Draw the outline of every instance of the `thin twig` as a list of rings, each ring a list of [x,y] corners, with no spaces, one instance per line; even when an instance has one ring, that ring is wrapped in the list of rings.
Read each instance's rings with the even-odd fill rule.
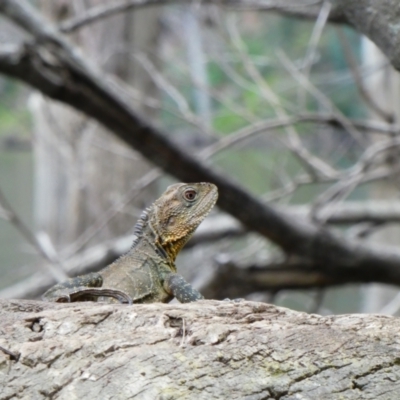
[[[365,143],[365,139],[361,134],[354,126],[351,122],[332,102],[328,97],[317,88],[307,79],[304,76],[300,71],[298,71],[292,62],[282,50],[280,50],[276,53],[284,66],[297,82],[301,85],[330,111],[341,124],[351,135],[362,148]]]
[[[317,114],[307,113],[288,116],[281,118],[262,120],[255,123],[230,134],[222,138],[216,143],[201,151],[202,156],[209,157],[227,148],[241,143],[260,134],[266,133],[271,130],[299,123],[319,123],[336,125],[341,124],[334,115],[328,113],[322,114]],[[374,133],[379,132],[386,135],[396,135],[400,133],[400,126],[389,126],[385,123],[381,123],[378,121],[371,121],[351,120],[351,123],[359,129],[370,131]]]
[[[60,24],[59,30],[66,33],[71,33],[84,26],[112,16],[121,13],[134,9],[145,7],[154,6],[166,3],[162,0],[125,0],[123,1],[115,2],[111,5],[92,7],[83,14],[67,20]]]
[[[400,146],[400,138],[397,137],[393,139],[379,142],[372,145],[368,148],[353,167],[347,171],[339,181],[328,189],[318,197],[313,206],[312,211],[313,218],[316,218],[321,222],[321,218],[317,218],[318,212],[329,203],[332,203],[333,201],[340,202],[352,192],[361,182],[365,182],[368,177],[369,181],[373,175],[381,176],[382,172],[378,170],[367,175],[366,172],[376,160],[377,157],[383,156],[383,163],[387,162],[384,157],[386,152]],[[390,171],[392,175],[396,173],[397,168],[391,168]]]
[[[165,0],[124,0],[111,5],[94,7],[85,12],[84,14],[64,21],[60,26],[60,30],[65,33],[71,33],[80,28],[86,25],[97,22],[108,17],[134,9],[160,5],[166,5],[169,3]],[[262,1],[252,1],[252,4],[240,4],[238,1],[226,2],[222,5],[229,6],[234,9],[237,8],[243,9],[244,8],[268,10],[280,10],[284,12],[286,10],[295,12],[297,8],[301,9],[320,5],[321,0],[316,0],[304,1],[298,4],[295,4],[291,1],[286,4],[282,4],[282,2],[272,1],[270,2]],[[313,12],[309,13],[305,12],[305,16],[313,17]],[[182,0],[174,0],[174,3],[186,2]],[[202,1],[202,3],[214,3],[211,1]]]
[[[310,72],[315,58],[317,47],[328,19],[331,8],[331,3],[325,0],[324,0],[322,5],[317,19],[316,20],[307,49],[306,54],[303,60],[303,65],[302,65],[304,76],[309,79]],[[300,101],[302,108],[305,108],[305,97],[303,91]]]
[[[250,77],[259,88],[262,95],[270,104],[277,116],[281,118],[287,117],[287,114],[283,107],[279,98],[251,61],[246,50],[246,46],[237,29],[237,25],[233,19],[228,19],[228,31],[234,44],[238,51],[247,72]],[[293,125],[289,125],[285,127],[288,137],[288,146],[298,158],[307,171],[314,177],[318,177],[319,175],[328,176],[336,174],[336,170],[324,161],[313,155],[306,149]]]
[[[366,202],[344,202],[329,218],[327,222],[334,225],[343,225],[355,224],[362,225],[361,229],[376,228],[383,226],[387,223],[400,223],[400,205],[395,201],[374,201]],[[134,236],[131,235],[104,242],[86,249],[76,254],[63,264],[70,275],[76,275],[98,270],[102,268],[124,253],[129,250]],[[222,238],[236,237],[247,232],[234,218],[226,215],[217,215],[209,218],[200,226],[187,246],[191,246],[197,243],[214,242]],[[7,298],[32,298],[44,292],[54,281],[48,273],[36,272],[28,278],[0,291],[0,297]],[[288,206],[279,208],[286,212],[292,218],[305,218],[309,213],[309,206]],[[348,238],[354,239],[358,233],[354,230]]]
[[[228,96],[219,90],[211,88],[209,85],[206,85],[199,80],[195,75],[190,73],[185,63],[177,61],[174,63],[175,67],[179,67],[179,71],[189,76],[192,82],[195,87],[200,89],[216,100],[221,104],[228,110],[232,112],[232,114],[236,114],[240,116],[249,123],[254,123],[257,119],[253,112],[247,108],[239,106],[232,101],[232,96]],[[175,33],[178,39],[179,39],[181,35],[181,31]],[[168,63],[169,61],[163,58],[164,61]]]
[[[65,249],[63,250],[62,255],[63,259],[67,259],[75,254],[79,251],[109,223],[114,217],[114,216],[120,212],[138,196],[144,188],[155,182],[163,173],[157,168],[151,170],[135,183],[129,191],[124,195],[120,201],[112,206],[104,213],[87,229],[70,245]]]
[[[358,92],[365,102],[367,106],[385,121],[389,123],[394,123],[394,115],[382,109],[378,103],[374,99],[366,88],[364,84],[363,79],[360,72],[351,48],[345,35],[341,28],[337,28],[336,31],[343,49],[346,60],[349,66],[355,82]]]
[[[49,256],[48,252],[44,249],[42,245],[28,227],[22,220],[13,208],[6,198],[1,189],[0,190],[0,207],[5,210],[7,219],[17,230],[24,238],[28,243],[30,243],[40,256],[48,262],[42,264],[46,271],[51,273],[51,274],[58,282],[67,279],[68,277],[59,264],[53,259]]]
[[[117,134],[122,139],[140,151],[153,162],[183,180],[191,179],[212,181],[221,188],[219,203],[220,207],[233,214],[251,229],[267,237],[285,250],[314,259],[332,271],[338,258],[344,267],[348,269],[358,267],[361,271],[374,265],[379,265],[379,273],[385,275],[381,280],[392,281],[398,276],[400,252],[394,248],[389,258],[387,251],[341,240],[326,230],[322,230],[315,224],[290,218],[284,213],[262,204],[259,200],[208,165],[199,161],[195,155],[186,153],[165,137],[162,132],[137,116],[130,105],[107,84],[107,78],[77,55],[77,49],[57,34],[26,1],[1,0],[0,11],[38,38],[45,44],[58,44],[50,49],[52,57],[63,66],[61,75],[59,65],[45,63],[37,48],[33,46],[29,47],[29,52],[22,50],[18,57],[0,59],[0,71],[24,81],[41,90],[54,98],[79,108],[83,112],[97,119]],[[246,212],[243,212],[243,204],[246,204]],[[57,78],[56,83],[48,77]],[[69,74],[64,81],[64,73]],[[46,74],[41,70],[46,67]]]
[[[307,48],[306,54],[303,60],[303,65],[302,65],[304,76],[308,77],[312,66],[315,59],[316,50],[319,42],[321,38],[323,30],[326,25],[332,5],[328,1],[324,0],[321,6],[320,11],[315,23]]]
[[[380,229],[384,227],[389,223],[393,223],[395,221],[388,221],[386,222],[367,222],[358,224],[349,228],[346,232],[346,237],[352,240],[356,239],[360,240],[368,238],[370,236],[375,233]]]
[[[159,72],[155,66],[146,55],[142,53],[134,54],[134,58],[139,61],[142,66],[157,87],[161,88],[175,103],[178,109],[186,120],[199,128],[209,136],[216,136],[217,134],[204,123],[200,117],[193,113],[186,99],[173,84],[170,83],[164,75]]]

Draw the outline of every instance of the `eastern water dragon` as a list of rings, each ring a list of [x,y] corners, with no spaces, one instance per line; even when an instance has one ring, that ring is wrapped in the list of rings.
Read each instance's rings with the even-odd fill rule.
[[[88,301],[141,303],[168,302],[175,297],[181,302],[185,303],[199,300],[204,297],[188,283],[181,275],[177,274],[175,260],[178,254],[200,224],[212,209],[218,197],[217,187],[210,183],[178,183],[168,187],[161,197],[142,213],[134,229],[135,238],[132,247],[127,253],[99,272],[71,278],[52,287],[42,296],[43,300],[59,302]]]

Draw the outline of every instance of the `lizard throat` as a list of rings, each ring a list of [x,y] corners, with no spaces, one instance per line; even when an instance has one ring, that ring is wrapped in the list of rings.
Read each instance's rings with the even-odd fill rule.
[[[167,253],[168,257],[172,263],[175,263],[176,258],[179,253],[186,243],[188,241],[189,237],[184,237],[174,241],[170,241],[165,243],[162,243],[161,246],[164,250]]]

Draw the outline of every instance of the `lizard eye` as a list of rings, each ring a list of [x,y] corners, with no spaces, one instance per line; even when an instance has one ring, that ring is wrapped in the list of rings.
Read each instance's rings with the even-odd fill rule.
[[[197,192],[193,189],[187,189],[184,193],[184,198],[188,201],[194,201],[197,197]]]

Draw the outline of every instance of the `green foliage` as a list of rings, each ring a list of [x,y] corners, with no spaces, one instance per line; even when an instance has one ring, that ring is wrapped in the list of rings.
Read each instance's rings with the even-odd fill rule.
[[[0,82],[0,136],[11,135],[11,134],[24,135],[30,134],[31,118],[26,106],[26,93],[19,84],[9,79],[1,79]]]
[[[246,121],[241,117],[233,113],[222,106],[223,109],[220,111],[219,115],[214,117],[213,121],[214,125],[214,129],[215,129],[221,133],[228,134],[247,125]]]
[[[218,87],[218,86],[226,83],[226,76],[224,72],[221,68],[215,61],[211,60],[210,61],[207,66],[208,77],[210,86],[213,87]]]
[[[277,189],[279,185],[277,180],[276,171],[280,169],[284,169],[286,174],[292,175],[300,168],[297,159],[291,157],[287,150],[283,148],[268,148],[259,141],[257,141],[253,145],[240,148],[229,149],[216,156],[214,160],[216,164],[225,170],[238,181],[242,183],[245,187],[255,194],[262,195]]]
[[[31,118],[30,114],[27,109],[16,111],[11,109],[7,107],[0,107],[0,137],[11,134],[23,135],[25,136],[30,134],[30,130]]]

